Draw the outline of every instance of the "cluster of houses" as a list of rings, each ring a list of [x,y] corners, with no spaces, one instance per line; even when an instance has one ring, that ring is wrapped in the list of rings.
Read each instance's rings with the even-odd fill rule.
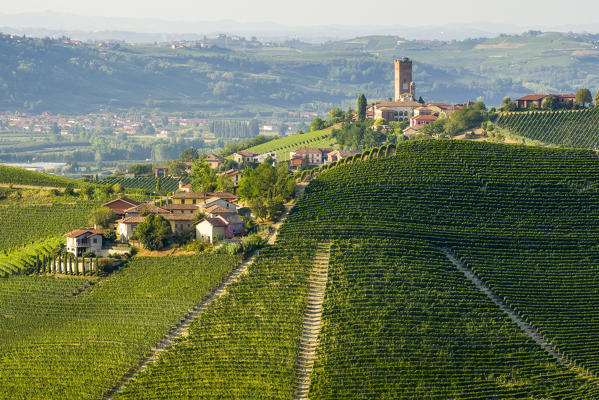
[[[149,203],[141,203],[126,197],[121,197],[102,205],[112,210],[119,218],[115,223],[116,230],[119,242],[126,243],[133,239],[139,225],[144,222],[148,213],[159,215],[169,222],[174,235],[186,232],[192,232],[196,239],[213,243],[217,240],[234,238],[245,234],[245,222],[240,213],[241,209],[237,203],[239,198],[234,194],[225,192],[192,192],[184,189],[178,192],[171,197],[168,204],[160,205]],[[77,256],[90,252],[97,254],[102,250],[105,231],[94,229],[79,229],[66,234],[67,242],[67,251]],[[203,218],[199,219],[198,213],[202,214]]]

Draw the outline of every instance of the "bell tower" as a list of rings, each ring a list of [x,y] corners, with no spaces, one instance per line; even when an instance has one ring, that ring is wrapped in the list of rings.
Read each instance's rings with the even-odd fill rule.
[[[412,61],[407,58],[403,58],[402,60],[394,60],[395,82],[395,90],[394,101],[401,101],[402,96],[409,95],[415,96],[415,86],[413,82],[412,75]]]

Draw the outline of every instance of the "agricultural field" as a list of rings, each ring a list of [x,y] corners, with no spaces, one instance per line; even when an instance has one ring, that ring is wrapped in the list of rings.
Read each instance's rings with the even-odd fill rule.
[[[47,174],[35,171],[31,171],[24,169],[10,166],[0,165],[0,184],[27,185],[31,186],[54,187],[65,187],[68,185],[72,185],[77,188],[83,181],[79,181]]]
[[[183,181],[185,183],[189,183],[189,178],[178,178],[168,177],[164,178],[148,177],[137,177],[133,178],[115,177],[108,177],[97,182],[100,184],[108,184],[112,185],[116,184],[120,184],[123,188],[140,189],[146,192],[155,192],[158,179],[160,179],[160,192],[162,193],[175,192],[179,187],[179,181]]]
[[[192,256],[160,258],[138,258],[108,277],[101,279],[94,277],[13,276],[0,280],[0,340],[2,344],[0,370],[0,398],[29,399],[96,399],[100,398],[183,317],[185,313],[209,293],[233,268],[239,260],[237,256],[221,255]]]
[[[322,322],[309,399],[357,398],[362,399],[458,399],[522,398],[579,399],[599,398],[598,360],[599,318],[595,296],[599,283],[596,245],[599,241],[599,159],[592,151],[531,147],[480,142],[436,140],[407,142],[398,146],[396,156],[359,162],[330,169],[313,179],[283,226],[275,246],[263,251],[250,273],[232,287],[230,292],[191,325],[191,334],[137,377],[117,398],[241,398],[292,399],[294,391],[292,369],[297,357],[310,264],[318,242],[332,241]],[[555,346],[564,364],[560,363],[531,339],[453,265],[440,250],[440,246],[452,248],[484,282]]]
[[[277,152],[277,161],[285,161],[289,160],[289,151],[291,151],[303,147],[332,147],[337,141],[331,137],[332,129],[326,129],[324,130],[309,132],[302,134],[297,134],[273,140],[247,149],[247,151],[251,151],[256,154],[261,154],[269,152]]]
[[[174,349],[164,354],[157,363],[146,370],[115,398],[138,399],[142,398],[153,399],[194,398],[281,399],[290,398],[305,305],[308,288],[307,283],[316,243],[292,240],[285,243],[261,250],[260,255],[249,268],[248,273],[227,289],[228,294],[215,303],[192,324],[189,336],[181,341]]]
[[[395,156],[351,163],[326,170],[313,179],[281,228],[276,243],[264,248],[246,273],[228,287],[225,295],[209,305],[190,326],[189,332],[114,396],[123,399],[235,399],[293,399],[314,257],[319,243],[332,242],[320,329],[309,399],[599,399],[599,249],[599,157],[591,150],[543,148],[470,141],[425,140],[404,142],[397,147]],[[15,276],[0,280],[0,338],[3,344],[0,371],[0,397],[27,398],[99,398],[154,345],[174,323],[228,273],[238,259],[234,256],[214,255],[137,259],[108,278],[87,277]],[[544,350],[452,264],[439,247],[450,248],[490,288],[557,350],[558,360]]]
[[[498,117],[496,124],[511,133],[548,144],[564,147],[599,149],[599,107],[589,109],[572,111],[536,111],[503,113]]]
[[[92,210],[98,207],[101,203],[94,201],[76,201],[72,203],[40,204],[0,204],[0,224],[2,228],[0,232],[0,251],[8,249],[52,236],[64,234],[74,229],[88,226],[89,215]]]

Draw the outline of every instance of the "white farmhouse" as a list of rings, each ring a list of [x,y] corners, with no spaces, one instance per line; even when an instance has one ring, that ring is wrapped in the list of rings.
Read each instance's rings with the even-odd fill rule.
[[[78,257],[87,252],[95,253],[102,249],[104,230],[75,230],[66,234],[65,233],[67,247],[67,251]]]

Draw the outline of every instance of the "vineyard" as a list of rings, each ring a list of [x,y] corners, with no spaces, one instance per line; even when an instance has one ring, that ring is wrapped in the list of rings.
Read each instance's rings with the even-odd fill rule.
[[[408,142],[397,147],[397,156],[352,163],[323,171],[311,182],[282,229],[276,246],[263,253],[250,272],[223,300],[192,324],[191,335],[149,367],[118,398],[244,398],[289,399],[293,397],[291,369],[300,339],[301,313],[296,304],[305,304],[307,265],[297,269],[303,276],[281,276],[296,253],[300,262],[309,263],[318,241],[333,241],[320,338],[309,399],[358,398],[445,399],[536,398],[569,399],[599,398],[599,387],[596,372],[599,317],[594,294],[599,286],[595,245],[599,242],[599,158],[591,151],[525,147],[489,143],[438,140]],[[561,366],[460,273],[438,249],[439,245],[452,247],[497,293],[556,346],[567,363]],[[276,293],[280,287],[285,287],[293,308]],[[302,236],[304,249],[298,254],[297,238]],[[264,362],[274,357],[286,367]],[[275,335],[271,328],[275,321],[281,324]]]
[[[79,201],[73,204],[18,205],[0,205],[0,251],[5,250],[51,236],[61,235],[74,229],[88,226],[89,213],[100,204],[96,202]]]
[[[134,364],[195,304],[208,294],[238,262],[236,257],[224,255],[205,256],[186,256],[163,258],[139,258],[104,280],[91,277],[14,276],[0,281],[0,337],[2,360],[0,364],[0,397],[19,399],[100,399],[130,367]]]
[[[548,144],[566,147],[599,149],[599,108],[594,108],[576,111],[538,111],[503,113],[498,117],[496,124],[512,133]]]
[[[336,140],[330,136],[332,131],[331,129],[309,132],[302,134],[297,134],[277,139],[250,148],[246,149],[256,154],[262,154],[270,152],[277,152],[277,161],[285,161],[289,160],[289,152],[302,147],[332,147],[336,142]]]
[[[599,157],[591,150],[542,148],[469,141],[431,140],[398,144],[395,156],[357,161],[322,170],[310,183],[281,228],[275,244],[265,247],[246,272],[192,322],[188,332],[114,397],[134,399],[294,399],[305,318],[314,256],[319,242],[332,243],[317,350],[308,398],[316,399],[599,399]],[[213,255],[158,259],[140,259],[91,287],[94,277],[70,277],[60,280],[41,276],[0,278],[0,340],[3,344],[0,368],[0,395],[22,398],[98,398],[148,350],[189,305],[191,296],[200,297],[232,267],[232,257]],[[551,356],[458,269],[438,247],[450,248],[491,290],[557,350],[558,359]]]
[[[61,249],[64,242],[64,238],[60,236],[43,240],[38,242],[14,249],[10,252],[0,253],[0,277],[4,277],[12,274],[25,272],[34,266],[39,265],[44,257],[49,257]]]
[[[30,171],[25,169],[8,166],[0,165],[0,184],[24,185],[50,187],[65,187],[69,185],[77,186],[82,182],[35,171]]]
[[[133,178],[115,177],[109,177],[99,181],[100,184],[108,184],[112,185],[116,184],[120,184],[123,188],[140,189],[146,192],[155,192],[158,179],[160,179],[160,193],[164,193],[175,192],[179,187],[179,181],[183,181],[185,183],[189,183],[189,178],[180,178],[168,177],[164,178],[148,177],[137,177]]]

